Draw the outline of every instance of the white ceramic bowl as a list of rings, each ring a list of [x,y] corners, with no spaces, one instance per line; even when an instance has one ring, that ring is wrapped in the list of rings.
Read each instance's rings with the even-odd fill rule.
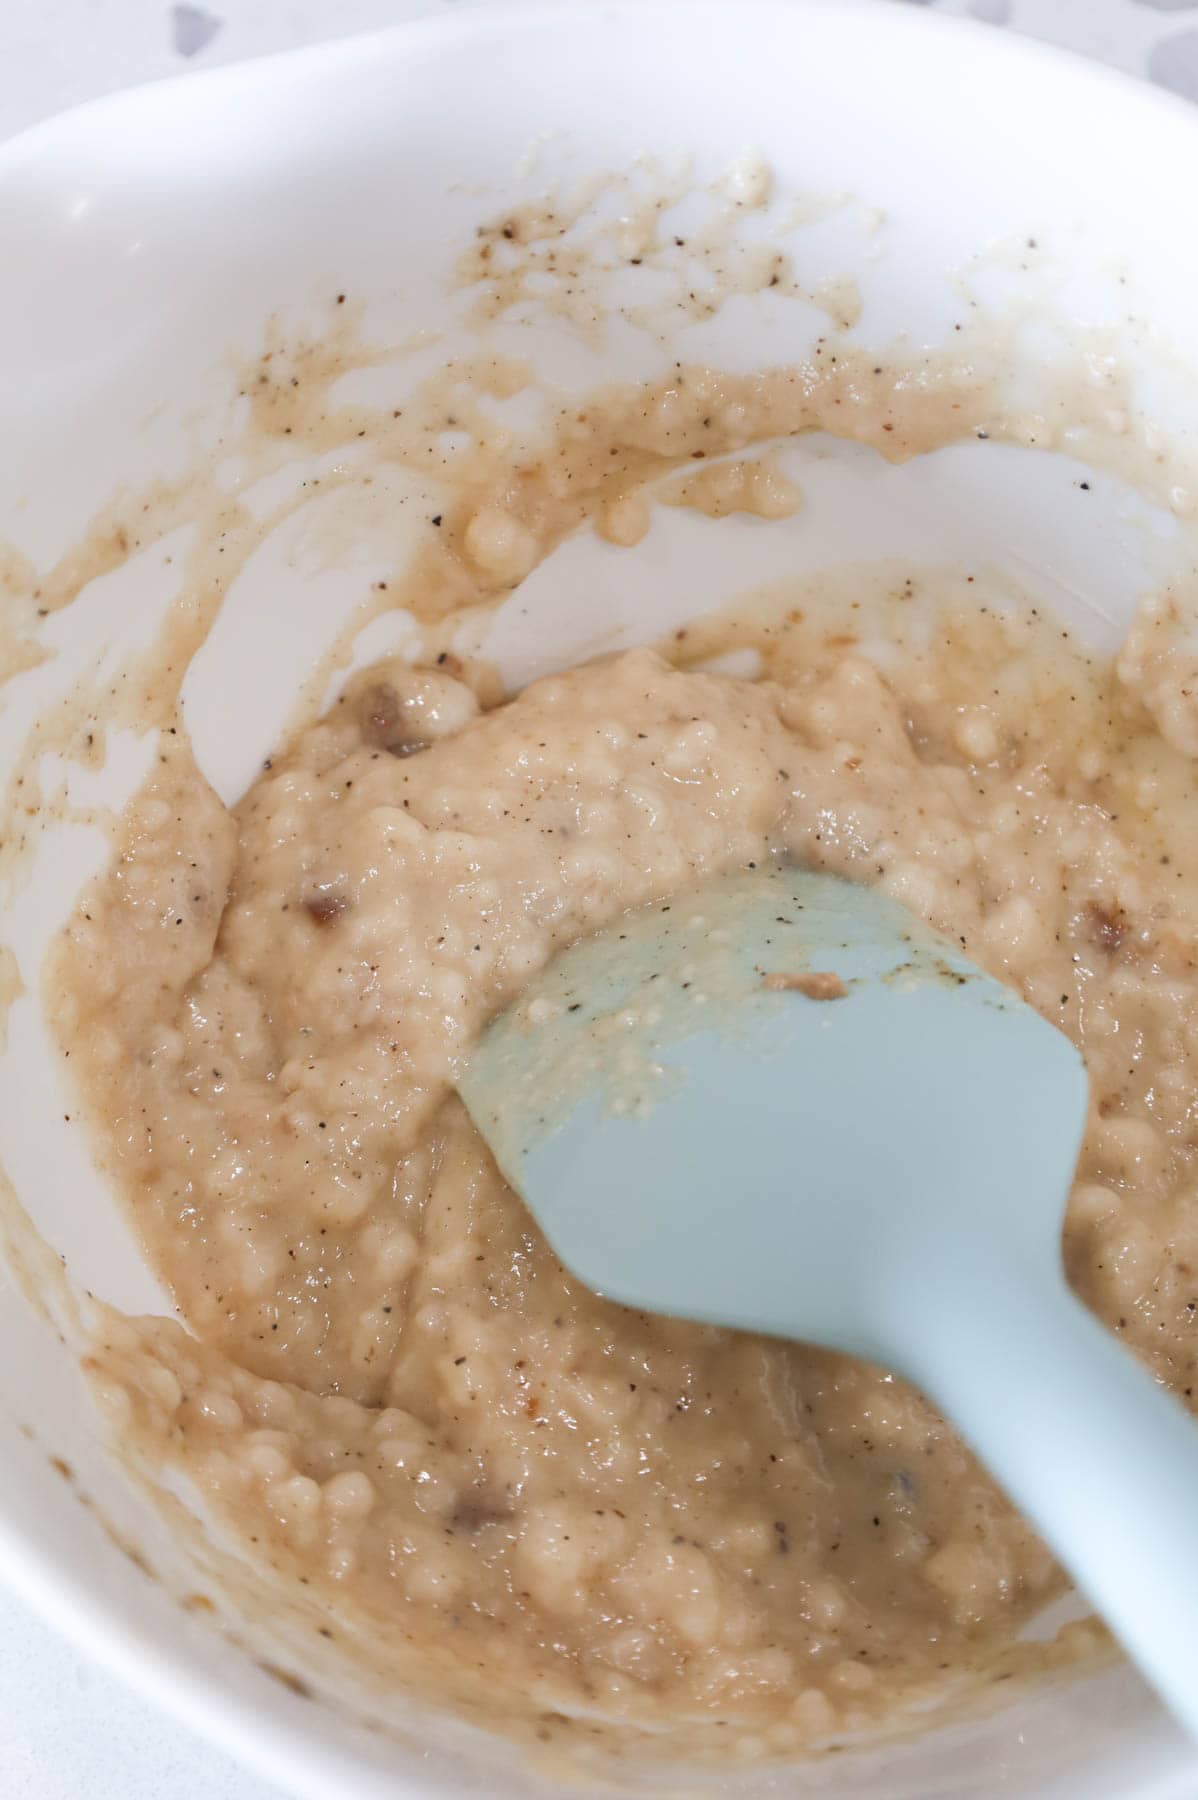
[[[0,531],[42,566],[70,544],[115,487],[179,466],[219,387],[210,374],[231,346],[256,347],[268,313],[315,317],[334,286],[366,299],[369,335],[396,340],[443,320],[443,275],[478,217],[543,187],[549,171],[622,169],[638,151],[693,152],[701,181],[756,145],[787,189],[861,198],[805,231],[804,277],[856,275],[866,301],[857,341],[945,344],[965,303],[958,278],[973,257],[972,288],[1037,320],[1011,373],[1034,411],[1041,365],[1069,342],[1071,320],[1105,325],[1136,375],[1136,403],[1182,446],[1198,412],[1198,240],[1191,229],[1198,121],[1175,102],[1049,50],[890,4],[614,4],[539,11],[470,10],[407,29],[118,96],[54,121],[0,150]],[[123,1481],[97,1437],[71,1352],[13,1289],[0,1309],[0,1570],[66,1631],[182,1717],[303,1795],[556,1792],[556,1782],[450,1722],[397,1705],[394,1741],[285,1690],[172,1599],[187,1576],[168,1534]],[[631,560],[595,543],[568,545],[532,580],[528,600],[551,597],[533,633],[508,616],[491,645],[511,675],[638,634],[768,577],[870,554],[986,558],[1110,636],[1161,572],[1192,557],[1184,524],[1105,474],[1079,508],[1075,467],[1031,451],[972,445],[893,471],[866,454],[829,444],[798,448],[808,502],[795,525],[752,536],[673,513]],[[1024,1693],[1002,1712],[881,1751],[858,1750],[793,1773],[728,1776],[725,1792],[899,1796],[1086,1795],[1158,1800],[1198,1790],[1198,1763],[1127,1669]],[[0,1106],[0,1155],[27,1210],[74,1280],[129,1308],[161,1305],[111,1201],[61,1120],[64,1094],[30,993],[14,1003]],[[202,693],[191,721],[216,777],[231,793],[264,746],[236,729],[238,681],[289,685],[349,592],[290,590],[292,667],[270,673],[252,631],[278,591],[262,579],[242,593],[212,690],[225,698],[206,721]],[[49,840],[31,888],[7,892],[5,932],[31,990],[39,955],[97,847],[86,833]],[[821,322],[808,308],[768,315],[758,300],[727,308],[713,331],[690,330],[686,352],[749,366],[801,352]],[[144,627],[144,610],[119,602],[92,607],[92,636],[121,644]],[[0,752],[11,755],[32,713],[14,689],[0,714]],[[114,1540],[135,1541],[162,1579],[146,1579]],[[45,631],[59,658],[81,647],[79,619],[65,642]]]

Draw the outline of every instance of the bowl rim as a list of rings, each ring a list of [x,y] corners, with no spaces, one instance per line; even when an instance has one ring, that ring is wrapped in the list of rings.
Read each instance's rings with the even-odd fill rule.
[[[447,49],[472,40],[534,29],[564,33],[602,21],[643,24],[647,18],[720,21],[734,14],[742,28],[781,15],[852,19],[873,39],[938,40],[984,51],[990,68],[1015,74],[1032,64],[1058,70],[1061,81],[1129,113],[1173,123],[1198,144],[1198,109],[1182,97],[1075,51],[969,18],[887,0],[684,0],[624,0],[574,0],[566,12],[558,0],[496,0],[490,4],[430,14],[378,28],[155,79],[102,94],[34,122],[0,144],[0,183],[16,182],[44,158],[85,149],[117,127],[151,121],[159,109],[202,104],[309,82],[345,83],[362,64],[426,47]],[[203,1668],[165,1656],[146,1623],[112,1612],[87,1579],[59,1567],[53,1555],[10,1511],[0,1489],[0,1580],[52,1628],[149,1702],[257,1774],[305,1800],[335,1800],[349,1777],[365,1796],[450,1796],[462,1790],[433,1771],[383,1773],[306,1722],[301,1702],[292,1721],[261,1712],[252,1699],[223,1687]],[[1137,1781],[1133,1800],[1191,1800],[1198,1762]]]
[[[1198,123],[1198,106],[1172,91],[1070,48],[962,15],[931,11],[919,3],[896,6],[892,0],[575,0],[566,13],[558,0],[496,0],[489,4],[429,14],[288,49],[258,53],[226,63],[150,79],[107,92],[55,112],[0,141],[0,178],[9,177],[34,157],[87,126],[105,126],[107,119],[204,92],[213,95],[320,74],[334,78],[379,52],[401,46],[439,45],[536,26],[566,32],[582,21],[677,17],[684,8],[689,20],[808,15],[856,19],[872,30],[984,45],[989,63],[1056,65],[1065,78],[1109,90],[1123,105],[1135,104],[1159,118],[1168,115],[1192,132]]]

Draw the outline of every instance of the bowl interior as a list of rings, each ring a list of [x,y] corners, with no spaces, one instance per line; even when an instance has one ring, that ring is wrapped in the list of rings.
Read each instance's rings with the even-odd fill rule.
[[[326,332],[343,292],[363,341],[409,348],[372,379],[403,386],[473,333],[445,284],[482,217],[611,174],[594,204],[618,215],[672,182],[681,219],[751,150],[773,171],[766,228],[783,234],[812,302],[743,296],[661,339],[632,327],[579,333],[509,315],[495,328],[502,349],[579,394],[610,378],[648,379],[676,358],[745,370],[803,359],[830,330],[826,296],[851,279],[862,303],[849,343],[948,354],[986,316],[1002,324],[1001,380],[1031,420],[1065,402],[1044,371],[1062,359],[1087,397],[1107,389],[1137,445],[1150,427],[1184,461],[1198,414],[1198,244],[1187,229],[1198,124],[1169,100],[1054,53],[902,8],[851,3],[688,7],[616,3],[556,13],[483,11],[117,97],[40,128],[0,153],[0,397],[0,530],[16,604],[120,490],[136,492],[223,456],[222,436],[238,418],[237,359],[260,351],[269,320],[284,338]],[[486,627],[481,644],[513,686],[544,669],[647,637],[767,582],[875,560],[986,565],[1111,646],[1144,592],[1193,567],[1188,493],[1154,487],[1078,433],[1050,454],[1029,444],[964,442],[899,466],[839,437],[803,438],[778,453],[805,495],[797,517],[769,527],[664,508],[634,552],[581,535],[562,544]],[[188,1571],[177,1545],[113,1469],[95,1435],[61,1320],[53,1258],[31,1272],[50,1309],[0,1308],[0,1562],[50,1613],[167,1702],[303,1793],[494,1791],[497,1751],[460,1726],[400,1710],[395,1743],[284,1690],[175,1605]],[[76,1132],[36,991],[41,954],[104,848],[94,828],[46,830],[26,880],[8,882],[3,935],[21,975],[1,1067],[0,1158],[17,1200],[76,1285],[132,1311],[166,1307]],[[1186,1793],[1194,1782],[1187,1750],[1130,1672],[1115,1670],[1019,1696],[1007,1709],[883,1751],[860,1749],[785,1777],[785,1791],[902,1796]],[[340,523],[342,554],[311,555],[284,533],[243,572],[187,685],[187,715],[203,768],[226,799],[236,796],[275,740],[299,685],[404,532],[398,504]],[[90,661],[144,644],[179,592],[168,540],[148,542],[41,631],[47,659],[9,684],[0,718],[0,760],[11,770],[34,720]],[[153,746],[129,732],[114,735],[97,791],[115,800],[140,780]],[[13,1272],[34,1256],[17,1213],[1,1213]],[[776,1775],[723,1776],[727,1792],[778,1792]],[[434,499],[437,487],[392,472],[390,495]],[[379,653],[403,621],[367,631],[356,660]],[[560,1791],[552,1772],[515,1773],[528,1793]],[[160,1579],[130,1568],[130,1538]]]

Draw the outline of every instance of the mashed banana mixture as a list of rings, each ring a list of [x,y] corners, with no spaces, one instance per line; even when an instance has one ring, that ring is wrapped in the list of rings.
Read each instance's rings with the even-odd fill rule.
[[[967,604],[941,618],[930,649],[895,652],[883,674],[844,626],[791,613],[743,627],[764,657],[762,680],[729,679],[641,650],[546,679],[489,712],[451,668],[374,667],[275,757],[231,815],[203,783],[180,736],[127,814],[114,862],[85,898],[52,969],[64,1034],[108,1167],[185,1322],[111,1319],[92,1368],[125,1437],[180,1465],[251,1559],[304,1589],[314,1631],[361,1649],[398,1679],[418,1672],[512,1720],[614,1719],[656,1727],[671,1752],[735,1740],[764,1752],[793,1750],[928,1704],[954,1686],[1011,1672],[1018,1629],[1063,1583],[1045,1550],[929,1404],[890,1374],[818,1350],[632,1313],[594,1297],[566,1274],[494,1167],[452,1089],[481,1027],[556,950],[629,908],[778,854],[883,886],[1011,984],[1082,1044],[1092,1076],[1092,1116],[1066,1233],[1070,1274],[1086,1299],[1186,1397],[1192,1392],[1198,1277],[1195,916],[1191,869],[1192,765],[1164,741],[1133,691],[1027,614],[1000,618]]]

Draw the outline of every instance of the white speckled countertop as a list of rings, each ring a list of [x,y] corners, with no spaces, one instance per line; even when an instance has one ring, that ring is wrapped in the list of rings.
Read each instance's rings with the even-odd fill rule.
[[[196,0],[9,0],[0,10],[0,139],[64,107],[127,85],[400,21],[446,5],[485,4],[489,0],[337,0]],[[235,1800],[282,1800],[281,1794],[146,1705],[94,1664],[68,1647],[19,1603],[0,1591],[0,1798],[6,1800]],[[1148,78],[1198,102],[1198,0],[895,0],[930,5],[1067,46]]]

